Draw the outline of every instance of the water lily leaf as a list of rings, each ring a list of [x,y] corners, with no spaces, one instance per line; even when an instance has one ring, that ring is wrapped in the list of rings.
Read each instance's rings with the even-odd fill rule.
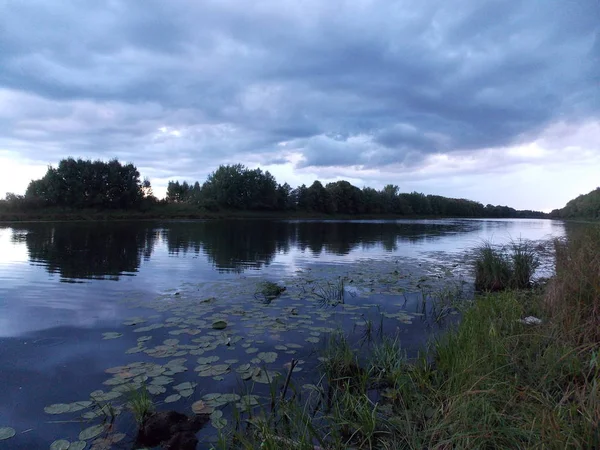
[[[315,337],[311,337],[313,336],[306,338],[305,340],[308,342],[313,343],[317,343],[319,342],[319,338]]]
[[[252,376],[253,381],[258,383],[267,384],[271,383],[274,379],[276,377],[280,375],[279,373],[265,370],[261,369],[258,369]]]
[[[217,365],[209,366],[205,369],[199,372],[199,376],[205,377],[210,376],[210,377],[222,375],[229,372],[230,370],[230,366],[226,364],[219,364]]]
[[[124,335],[122,333],[114,332],[105,332],[107,333],[103,333],[103,338],[104,340],[120,338]]]
[[[91,406],[93,402],[89,401],[79,401],[69,404],[69,412],[76,412],[87,408]]]
[[[206,394],[202,397],[205,401],[209,400],[213,400],[221,397],[223,395],[220,393],[209,393],[211,394]]]
[[[179,342],[179,340],[177,339],[168,339],[164,341],[163,344],[169,346],[174,346],[178,344]]]
[[[179,394],[183,397],[187,398],[194,394],[194,389],[186,389],[188,390],[183,390],[179,391]]]
[[[66,440],[62,439],[53,442],[50,446],[50,450],[68,450],[70,446],[70,442]]]
[[[208,405],[207,405],[204,401],[200,400],[195,402],[192,405],[192,410],[195,414],[204,415],[208,415],[213,413],[214,409],[214,408]]]
[[[216,410],[211,413],[210,418],[212,426],[216,428],[216,429],[220,429],[224,428],[227,424],[227,420],[222,417],[223,416],[223,412],[219,410]]]
[[[166,388],[164,386],[158,385],[153,385],[151,384],[147,386],[147,390],[150,394],[154,395],[158,395],[162,394],[166,392]]]
[[[157,377],[152,379],[151,383],[149,384],[156,385],[167,385],[173,382],[174,380],[173,378],[165,376],[159,376]]]
[[[235,369],[237,373],[243,373],[248,371],[249,369],[250,371],[251,365],[247,363],[239,366]]]
[[[44,410],[47,414],[61,414],[69,412],[70,408],[70,404],[58,403],[60,404],[55,404],[45,407]]]
[[[95,425],[87,428],[80,432],[79,436],[79,440],[84,441],[94,438],[100,435],[105,429],[105,425],[101,424],[97,425]]]
[[[173,394],[165,398],[165,403],[170,403],[178,401],[181,399],[181,395],[177,394]]]
[[[187,382],[183,382],[173,387],[174,389],[178,391],[194,389],[197,385],[197,383]]]
[[[219,381],[223,381],[224,379],[224,377],[220,376],[216,376],[212,377],[214,379],[212,380]]]
[[[84,441],[74,441],[76,442],[72,442],[69,447],[69,450],[84,450],[87,445],[88,444]]]
[[[270,363],[274,362],[277,358],[277,353],[273,352],[260,352],[262,353],[258,353],[257,357],[266,363]]]
[[[259,349],[257,348],[252,347],[247,349],[246,348],[246,353],[250,354],[258,352]]]
[[[0,427],[0,441],[8,439],[14,437],[16,433],[15,429],[14,429],[10,427]]]
[[[212,325],[212,328],[218,330],[225,329],[227,326],[228,325],[226,321],[222,320],[216,320],[218,321],[214,321]]]
[[[208,357],[201,357],[197,359],[198,364],[201,365],[209,364],[218,361],[220,358],[217,356],[210,356]]]

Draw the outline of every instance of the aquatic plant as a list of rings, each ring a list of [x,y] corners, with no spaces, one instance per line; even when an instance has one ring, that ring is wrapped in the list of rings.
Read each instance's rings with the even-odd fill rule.
[[[268,304],[269,303],[276,298],[286,291],[286,287],[282,286],[270,281],[263,281],[257,285],[257,290],[254,297],[259,299],[263,302]]]
[[[139,425],[143,424],[145,420],[155,409],[154,404],[148,390],[144,385],[140,389],[130,389],[129,394],[128,405],[134,416],[136,423]]]
[[[320,305],[334,306],[344,303],[345,299],[344,297],[345,293],[345,284],[344,277],[339,277],[335,282],[329,281],[317,285],[313,291],[320,301]]]
[[[530,242],[521,239],[511,242],[507,247],[497,247],[486,241],[475,250],[475,287],[477,291],[499,291],[507,289],[525,289],[530,287],[535,270],[539,267],[539,258]]]
[[[374,344],[370,350],[369,374],[377,380],[387,383],[389,385],[393,385],[397,379],[406,369],[406,356],[400,344],[398,337],[393,338],[385,336],[380,342]]]
[[[475,250],[475,287],[477,291],[499,291],[507,288],[511,277],[511,269],[509,260],[502,250],[494,247],[490,242],[485,242]]]
[[[530,287],[533,276],[540,263],[539,258],[532,244],[525,240],[519,239],[510,243],[508,252],[511,264],[511,269],[510,288],[515,289],[525,289]]]

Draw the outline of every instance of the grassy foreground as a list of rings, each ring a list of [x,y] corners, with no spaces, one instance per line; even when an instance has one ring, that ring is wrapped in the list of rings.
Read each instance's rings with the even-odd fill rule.
[[[342,335],[333,336],[322,358],[322,379],[315,385],[295,386],[293,372],[272,387],[270,404],[263,406],[259,414],[235,411],[236,422],[230,430],[224,431],[216,448],[273,449],[441,449],[600,448],[600,227],[594,227],[566,242],[556,242],[556,276],[543,288],[508,291],[480,296],[464,309],[461,323],[431,344],[427,352],[415,361],[407,361],[397,339],[384,337],[357,352]],[[540,317],[541,323],[528,325],[522,319],[528,316]]]

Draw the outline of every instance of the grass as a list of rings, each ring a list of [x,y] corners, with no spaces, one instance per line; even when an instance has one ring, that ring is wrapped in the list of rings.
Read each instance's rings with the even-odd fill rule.
[[[131,410],[138,425],[142,425],[147,418],[155,409],[152,400],[152,398],[145,386],[138,389],[132,389],[129,393],[128,405]]]
[[[475,290],[482,291],[496,292],[508,289],[525,289],[530,288],[535,271],[539,266],[539,260],[532,244],[524,240],[516,240],[506,247],[497,247],[486,241],[475,250]]]
[[[314,292],[323,306],[335,306],[339,304],[344,304],[345,300],[345,281],[343,277],[339,277],[335,282],[329,281],[323,284],[320,284],[315,287]]]
[[[480,295],[463,309],[461,322],[431,343],[428,350],[411,362],[406,359],[398,340],[384,338],[367,349],[371,357],[363,362],[344,335],[332,334],[323,356],[323,377],[307,396],[296,390],[290,398],[273,398],[277,405],[252,420],[251,433],[240,425],[221,448],[360,449],[439,449],[553,448],[600,449],[600,229],[591,227],[587,232],[556,243],[556,275],[547,286]],[[527,249],[513,247],[507,264],[519,273],[509,277],[515,285],[529,283],[533,260]],[[542,324],[525,325],[519,320],[530,315],[542,318]]]

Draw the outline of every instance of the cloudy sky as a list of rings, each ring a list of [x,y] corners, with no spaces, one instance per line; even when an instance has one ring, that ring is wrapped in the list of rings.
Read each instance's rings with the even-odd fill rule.
[[[161,195],[169,179],[202,180],[221,163],[241,163],[270,170],[280,182],[293,184],[346,179],[359,186],[399,185],[402,191],[417,191],[547,211],[600,185],[600,5],[597,0],[347,0],[187,0],[0,0],[0,192],[24,192],[29,179],[42,177],[46,167],[67,156],[133,161]]]

